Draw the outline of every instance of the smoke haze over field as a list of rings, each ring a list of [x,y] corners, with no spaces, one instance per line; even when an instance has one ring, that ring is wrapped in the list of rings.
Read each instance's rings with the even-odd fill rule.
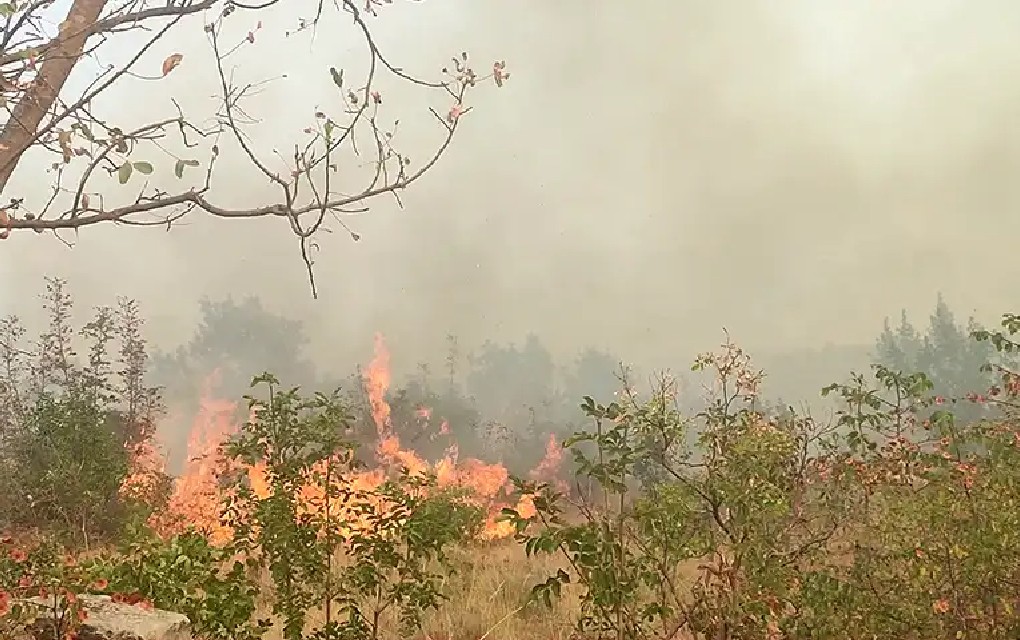
[[[316,364],[341,371],[367,358],[374,330],[385,332],[398,370],[441,355],[446,334],[457,334],[466,346],[488,338],[514,340],[534,331],[560,356],[593,344],[649,366],[677,365],[718,342],[722,325],[751,350],[779,351],[811,345],[870,342],[886,317],[903,307],[925,315],[940,289],[962,314],[974,308],[985,321],[1015,307],[1020,271],[1011,246],[1020,227],[1020,40],[1020,3],[1005,1],[932,0],[816,2],[643,0],[434,0],[385,6],[373,24],[381,48],[392,60],[419,74],[431,73],[464,48],[480,67],[505,57],[513,77],[505,89],[477,89],[464,127],[438,168],[404,195],[404,212],[385,199],[349,223],[363,238],[356,244],[341,232],[322,237],[316,264],[321,299],[312,301],[294,237],[280,220],[217,221],[196,213],[172,231],[99,226],[83,230],[73,251],[46,235],[18,233],[0,247],[3,311],[32,311],[43,274],[64,276],[81,304],[101,304],[121,294],[140,299],[156,343],[170,346],[191,336],[200,296],[259,294],[266,306],[303,320],[312,336]],[[336,16],[314,41],[280,34],[293,10],[273,13],[238,69],[253,80],[288,73],[248,104],[248,112],[269,122],[256,132],[256,145],[289,149],[316,108],[328,108],[334,95],[327,68],[355,63],[342,44],[351,30]],[[201,115],[211,115],[215,78],[197,19],[177,45],[186,59],[172,75],[106,107],[131,122],[166,116],[170,95]],[[407,124],[402,143],[412,158],[436,139],[425,106],[394,90],[385,103]],[[252,206],[276,194],[227,157],[218,168],[218,200]],[[29,199],[45,198],[47,189],[27,162],[15,177]],[[151,58],[152,69],[174,48],[166,42]]]

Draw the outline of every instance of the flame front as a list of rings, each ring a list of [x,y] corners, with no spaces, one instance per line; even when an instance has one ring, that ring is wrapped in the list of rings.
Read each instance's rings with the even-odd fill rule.
[[[496,521],[500,510],[507,505],[512,489],[508,471],[502,464],[489,464],[477,459],[460,460],[457,445],[451,445],[440,460],[431,465],[415,452],[403,449],[391,422],[391,408],[385,398],[391,383],[390,355],[382,335],[375,334],[373,357],[363,374],[363,380],[378,438],[375,450],[378,467],[345,477],[346,489],[355,498],[327,501],[323,484],[311,477],[298,493],[299,514],[311,514],[322,517],[328,504],[330,521],[346,523],[343,535],[367,524],[366,516],[355,516],[356,507],[370,506],[379,514],[389,508],[375,492],[388,477],[404,467],[412,475],[422,475],[430,471],[435,475],[439,488],[465,488],[468,502],[487,510],[488,515],[479,537],[484,540],[503,539],[513,534],[512,524]],[[228,468],[219,451],[220,446],[241,429],[236,419],[237,404],[212,395],[219,376],[215,371],[203,385],[199,411],[196,415],[188,445],[188,461],[184,472],[176,481],[166,510],[153,515],[149,524],[162,535],[171,535],[192,528],[202,531],[215,544],[223,544],[231,539],[233,532],[222,520],[222,505],[226,490],[218,480]],[[555,477],[563,454],[555,438],[550,436],[545,457],[531,474],[534,479],[548,480]],[[264,462],[246,469],[253,493],[262,499],[270,494],[273,481]],[[525,518],[535,514],[530,496],[524,496],[515,507]],[[418,407],[415,417],[427,423],[432,414],[431,407]],[[312,474],[324,477],[327,462],[322,460]],[[444,419],[439,429],[440,436],[450,433],[449,424]]]
[[[154,530],[164,535],[182,532],[191,527],[207,535],[215,545],[230,541],[233,531],[221,521],[223,496],[219,478],[226,469],[226,462],[220,454],[220,446],[240,430],[236,420],[237,403],[214,397],[213,390],[220,380],[218,369],[203,382],[199,403],[199,409],[195,417],[187,445],[187,460],[183,474],[176,479],[166,509],[153,514],[149,522]]]
[[[391,380],[390,365],[390,354],[385,345],[382,334],[378,333],[374,337],[374,356],[364,374],[365,386],[369,399],[372,416],[381,439],[389,435],[392,429],[391,420],[391,407],[385,399],[385,395],[389,388]]]

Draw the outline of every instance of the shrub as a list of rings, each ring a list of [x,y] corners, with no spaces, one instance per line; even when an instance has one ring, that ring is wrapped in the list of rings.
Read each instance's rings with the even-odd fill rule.
[[[267,389],[267,398],[248,397],[253,418],[234,439],[223,446],[225,478],[236,482],[227,490],[223,517],[235,534],[227,544],[215,547],[201,533],[192,531],[163,540],[140,528],[117,550],[81,563],[58,560],[57,543],[51,539],[26,555],[19,549],[0,547],[0,624],[12,633],[35,625],[41,611],[9,604],[41,590],[61,594],[54,619],[60,621],[57,638],[73,631],[82,619],[76,596],[89,590],[112,594],[118,600],[180,611],[191,619],[196,635],[213,640],[258,639],[273,625],[268,619],[254,619],[259,599],[268,599],[285,638],[380,638],[386,621],[395,618],[404,634],[420,628],[423,613],[444,601],[443,579],[436,566],[451,570],[445,551],[480,530],[485,514],[457,491],[438,490],[433,476],[413,475],[406,469],[391,480],[365,474],[355,461],[353,447],[339,436],[350,415],[336,394],[303,398],[296,389],[280,391],[274,378],[266,373],[252,384]],[[325,610],[324,622],[315,629],[308,628],[308,613],[317,607]],[[261,583],[266,571],[271,579],[268,587]]]
[[[483,513],[459,500],[457,493],[435,492],[435,478],[410,474],[406,468],[393,480],[362,473],[353,445],[342,438],[352,417],[337,393],[303,398],[297,389],[281,390],[275,377],[265,373],[252,383],[266,390],[265,397],[247,396],[252,418],[238,436],[224,448],[237,473],[235,489],[227,501],[227,521],[235,532],[231,550],[244,555],[250,572],[268,570],[273,582],[272,611],[280,620],[284,638],[380,638],[385,618],[394,614],[404,635],[420,628],[424,611],[438,607],[443,600],[442,577],[429,569],[434,561],[445,565],[445,549],[469,536],[481,523]],[[316,606],[324,610],[324,621],[317,629],[308,629],[308,612]]]
[[[49,326],[33,341],[25,341],[27,331],[15,316],[0,320],[0,331],[6,338],[0,345],[0,462],[8,472],[0,476],[0,522],[58,533],[87,546],[91,536],[115,534],[123,525],[130,512],[119,493],[136,447],[150,441],[161,407],[158,390],[145,386],[146,345],[141,333],[142,322],[136,302],[121,299],[116,308],[98,307],[93,317],[76,332],[72,326],[73,302],[61,279],[48,279],[42,307],[49,317]]]
[[[1015,638],[1020,630],[1020,547],[1018,543],[1020,468],[1020,436],[1015,415],[1000,421],[958,426],[923,374],[903,375],[876,365],[873,388],[860,376],[824,391],[837,394],[845,403],[834,425],[821,425],[791,412],[773,418],[753,409],[760,377],[738,348],[727,343],[721,353],[699,357],[694,368],[713,371],[715,396],[706,410],[688,420],[675,409],[675,387],[667,380],[645,401],[630,393],[623,401],[601,406],[587,397],[583,406],[595,425],[569,441],[581,473],[600,489],[579,505],[580,521],[565,517],[564,499],[548,486],[518,481],[521,491],[537,493],[533,520],[507,510],[528,553],[562,553],[570,566],[535,587],[532,595],[551,601],[570,581],[580,583],[582,603],[578,632],[620,638],[672,638],[680,631],[710,639],[793,638]],[[976,399],[996,398],[1005,408],[1014,406],[1020,378],[1002,369],[1003,385]],[[633,491],[636,461],[651,461],[657,468],[644,494]],[[594,442],[597,454],[589,457],[574,447],[578,442]],[[698,447],[685,446],[694,431]]]

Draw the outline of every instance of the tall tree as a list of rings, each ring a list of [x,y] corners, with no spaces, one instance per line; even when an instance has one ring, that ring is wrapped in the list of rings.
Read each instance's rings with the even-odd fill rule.
[[[593,348],[585,348],[575,359],[571,367],[564,372],[564,393],[566,401],[572,409],[576,409],[584,396],[589,395],[598,402],[607,403],[611,402],[622,384],[621,375],[622,360],[610,353]]]
[[[954,400],[964,399],[968,394],[983,393],[996,382],[994,374],[982,370],[982,366],[990,362],[1002,362],[1002,357],[986,342],[978,342],[970,336],[982,326],[972,317],[962,326],[940,293],[924,334],[915,328],[903,310],[899,325],[894,329],[886,318],[884,329],[876,341],[874,355],[878,363],[903,372],[923,372],[932,380],[935,393]],[[955,411],[959,419],[970,420],[986,415],[986,411],[974,404],[964,403],[956,406]]]
[[[509,344],[502,345],[487,341],[477,352],[469,357],[470,366],[466,379],[466,391],[475,402],[480,413],[487,421],[482,425],[483,439],[496,451],[532,449],[537,442],[550,433],[551,422],[558,414],[559,397],[556,392],[555,367],[552,356],[536,335],[527,335],[523,345]]]
[[[881,363],[896,370],[908,371],[917,366],[923,347],[923,339],[908,319],[907,311],[902,309],[899,325],[893,330],[887,317],[884,322],[884,330],[876,342],[875,353]]]
[[[471,366],[467,378],[467,391],[476,401],[483,414],[518,423],[524,422],[521,417],[550,404],[555,387],[555,366],[551,355],[536,335],[528,335],[521,346],[510,344],[502,345],[487,341],[470,359]]]
[[[314,365],[302,355],[308,341],[301,322],[270,312],[256,297],[248,297],[239,301],[232,298],[217,300],[204,299],[199,302],[200,321],[191,340],[171,353],[155,353],[152,368],[154,379],[165,388],[167,399],[195,399],[204,380],[216,371],[220,384],[216,392],[234,400],[247,391],[252,376],[268,370],[272,372],[288,385],[309,385],[316,382]]]

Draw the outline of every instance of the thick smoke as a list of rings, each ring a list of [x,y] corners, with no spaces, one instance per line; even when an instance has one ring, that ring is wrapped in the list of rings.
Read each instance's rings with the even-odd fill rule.
[[[722,325],[752,350],[781,351],[805,346],[869,342],[886,316],[904,307],[924,314],[940,289],[962,314],[976,308],[985,320],[1013,305],[1017,265],[1012,255],[1020,177],[1020,4],[1003,1],[919,0],[881,2],[610,0],[436,0],[386,7],[375,24],[380,46],[398,63],[422,74],[443,65],[448,55],[467,49],[479,63],[505,57],[514,76],[504,91],[479,90],[463,134],[435,172],[405,197],[405,211],[384,200],[350,223],[364,238],[355,244],[341,231],[322,238],[316,265],[322,299],[312,302],[293,237],[280,221],[222,222],[196,215],[171,232],[110,227],[85,229],[71,251],[50,237],[19,234],[0,247],[4,310],[28,310],[45,274],[66,276],[83,304],[103,303],[121,294],[140,298],[156,341],[169,346],[190,336],[201,295],[258,294],[266,306],[305,320],[318,366],[345,370],[368,355],[373,330],[387,334],[398,369],[441,356],[446,334],[457,334],[465,344],[537,333],[560,356],[594,344],[649,366],[676,365],[719,340]],[[292,11],[264,17],[266,26],[239,69],[253,79],[288,73],[248,104],[249,111],[268,120],[258,144],[283,147],[332,96],[327,67],[353,62],[356,50],[336,46],[350,31],[338,18],[322,26],[315,41],[271,35],[276,26],[294,20]],[[197,111],[212,109],[213,78],[197,21],[179,43],[187,58],[170,79],[111,99],[107,106],[128,120],[165,107],[171,94]],[[404,148],[426,147],[431,139],[425,107],[394,87],[394,117],[408,118]],[[221,164],[219,198],[250,205],[270,189],[252,184],[246,167]],[[16,178],[36,199],[46,192],[28,166]]]

